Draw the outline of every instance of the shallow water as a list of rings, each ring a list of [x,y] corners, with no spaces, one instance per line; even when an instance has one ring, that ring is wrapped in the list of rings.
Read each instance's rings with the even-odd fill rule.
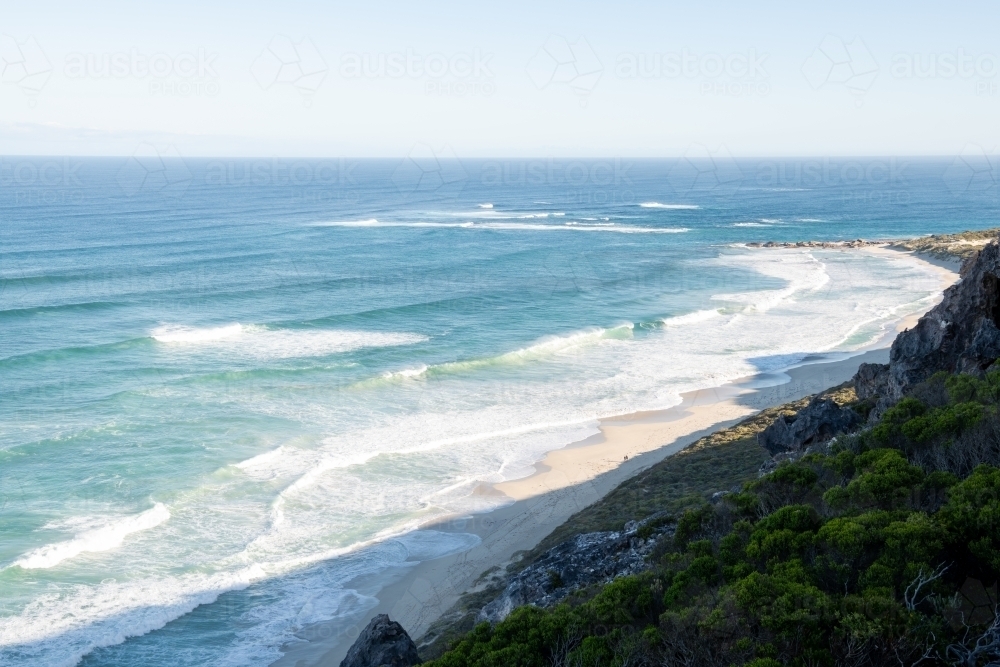
[[[279,645],[307,623],[357,615],[374,600],[344,587],[354,577],[471,547],[475,536],[407,531],[435,516],[488,509],[494,498],[472,493],[477,484],[526,476],[544,452],[595,433],[598,417],[675,406],[680,393],[795,364],[808,355],[849,353],[875,342],[903,317],[930,307],[940,283],[930,268],[907,257],[826,250],[750,250],[737,245],[749,241],[906,236],[990,226],[998,217],[997,194],[957,184],[947,162],[874,160],[811,162],[746,161],[727,166],[647,161],[432,162],[198,161],[149,166],[136,186],[134,165],[110,159],[62,162],[64,178],[43,182],[45,159],[12,159],[16,180],[0,184],[0,331],[0,663],[23,665],[265,665],[280,656]]]

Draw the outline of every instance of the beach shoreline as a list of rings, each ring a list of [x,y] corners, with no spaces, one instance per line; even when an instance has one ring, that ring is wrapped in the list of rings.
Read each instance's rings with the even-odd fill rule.
[[[478,590],[482,573],[508,565],[520,553],[531,549],[574,514],[606,495],[622,482],[711,433],[730,426],[766,408],[797,400],[850,380],[861,363],[887,363],[890,343],[900,331],[913,326],[923,311],[903,318],[878,341],[849,355],[815,355],[782,372],[756,374],[712,388],[685,393],[680,404],[665,410],[620,415],[599,420],[599,433],[546,454],[528,477],[491,484],[481,484],[476,492],[497,497],[504,505],[489,512],[437,521],[417,530],[475,534],[480,542],[470,549],[351,581],[347,587],[379,602],[346,624],[344,618],[313,624],[298,633],[302,640],[283,647],[284,654],[272,667],[337,667],[358,634],[375,614],[386,613],[417,639],[465,593]],[[942,290],[958,279],[958,263],[877,245],[843,251],[888,254],[904,253],[937,268]]]

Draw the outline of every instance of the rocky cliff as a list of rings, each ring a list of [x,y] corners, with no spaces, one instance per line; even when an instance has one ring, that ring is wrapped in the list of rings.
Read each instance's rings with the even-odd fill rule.
[[[1000,356],[1000,247],[995,240],[965,262],[960,282],[946,291],[941,303],[925,315],[914,328],[899,335],[891,350],[890,364],[862,364],[850,388],[842,385],[800,402],[768,410],[748,421],[757,425],[725,448],[731,458],[737,443],[750,442],[762,445],[773,458],[764,462],[763,473],[773,469],[782,461],[794,462],[810,451],[825,454],[831,437],[862,427],[863,416],[873,405],[875,417],[906,394],[913,387],[939,371],[980,375]],[[513,609],[527,604],[543,609],[552,607],[581,589],[654,568],[657,560],[646,558],[654,550],[657,538],[674,532],[675,521],[659,525],[649,513],[644,523],[629,522],[621,531],[586,532],[548,547],[520,570],[513,567],[497,576],[497,584],[467,596],[470,602],[456,611],[450,623],[466,631],[479,622],[501,623]],[[642,499],[655,496],[671,479],[653,479],[648,471],[625,484],[569,523],[578,524],[583,516],[619,515],[606,507],[611,504],[662,511],[668,504],[661,499],[651,504]],[[435,655],[437,645],[450,643],[448,632],[437,629],[422,638],[421,651]],[[685,462],[681,453],[653,467],[652,472]],[[711,495],[713,505],[723,501],[725,490]],[[580,528],[576,526],[555,531],[561,535]],[[698,447],[692,447],[688,459],[698,452]],[[706,486],[721,481],[713,478]]]
[[[966,263],[959,282],[946,290],[941,302],[921,318],[916,326],[899,334],[891,347],[889,365],[864,364],[855,376],[855,387],[859,398],[877,401],[876,415],[902,398],[910,388],[940,371],[981,376],[1000,355],[1000,245],[993,240]]]
[[[532,604],[541,607],[549,607],[563,600],[572,592],[594,584],[605,583],[619,577],[640,572],[650,567],[645,560],[655,542],[650,537],[672,530],[672,526],[656,529],[651,527],[640,535],[641,524],[631,521],[624,530],[582,534],[552,548],[536,561],[519,572],[509,577],[507,585],[499,595],[480,610],[476,622],[487,621],[495,623],[504,619],[518,606]]]
[[[839,433],[848,431],[862,421],[860,414],[851,408],[842,406],[833,399],[825,396],[815,396],[806,407],[794,414],[781,416],[771,425],[759,434],[758,441],[772,456],[787,451],[799,450],[810,445],[817,445],[826,442]]]

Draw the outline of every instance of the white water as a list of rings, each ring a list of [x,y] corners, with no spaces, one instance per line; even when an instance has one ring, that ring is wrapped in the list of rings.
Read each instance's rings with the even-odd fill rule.
[[[116,574],[53,589],[2,619],[0,646],[27,646],[23,664],[70,665],[95,646],[109,646],[160,627],[225,593],[256,584],[278,599],[261,618],[249,611],[239,619],[253,626],[224,664],[254,664],[278,657],[276,646],[304,624],[354,613],[371,605],[373,600],[346,587],[353,577],[474,545],[474,535],[410,533],[412,528],[434,518],[490,509],[497,500],[473,494],[476,484],[523,477],[547,451],[595,433],[599,417],[674,406],[683,392],[789,366],[818,351],[850,352],[871,344],[907,312],[927,308],[938,287],[936,275],[905,255],[896,258],[832,251],[732,251],[696,266],[719,277],[710,307],[665,318],[651,330],[632,323],[562,332],[498,354],[418,365],[406,363],[350,387],[302,395],[289,390],[227,393],[226,400],[247,414],[312,425],[321,437],[289,437],[262,443],[259,453],[222,466],[164,504],[26,551],[12,565],[45,569],[86,559],[94,571]],[[205,327],[165,325],[151,332],[158,354],[202,354],[259,359],[307,358],[369,347],[405,346],[428,340],[424,335],[350,330],[293,330],[234,324]],[[214,402],[210,387],[186,387],[192,401]],[[391,400],[373,401],[372,386],[391,386]],[[736,269],[752,269],[760,279],[748,281]],[[430,540],[416,545],[414,534]]]
[[[652,227],[617,224],[589,224],[573,221],[557,224],[502,222],[461,222],[451,223],[429,222],[381,222],[374,219],[358,221],[335,221],[320,223],[315,223],[309,226],[346,227],[425,228],[484,230],[531,231],[547,231],[605,232],[627,234],[671,234],[688,232],[691,228],[681,227]],[[524,219],[548,217],[548,214],[517,216]]]
[[[151,337],[167,349],[175,351],[195,350],[199,351],[212,350],[236,356],[245,356],[261,359],[277,359],[297,357],[310,357],[342,353],[368,347],[387,347],[413,344],[427,340],[426,336],[404,333],[389,333],[360,331],[330,330],[274,329],[253,325],[246,326],[236,323],[217,327],[198,328],[180,325],[164,325],[151,332]]]
[[[668,204],[657,202],[646,202],[638,204],[640,207],[650,209],[682,210],[693,210],[701,208],[697,205],[689,204]]]
[[[161,503],[156,503],[151,509],[134,516],[109,520],[103,525],[90,529],[75,536],[69,540],[47,545],[31,551],[15,561],[12,565],[27,569],[48,569],[84,553],[105,552],[119,547],[130,534],[151,529],[170,519],[170,511]]]

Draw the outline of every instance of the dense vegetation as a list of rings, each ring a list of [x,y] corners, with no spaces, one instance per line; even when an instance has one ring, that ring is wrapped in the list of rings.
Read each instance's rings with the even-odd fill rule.
[[[716,502],[689,508],[671,520],[676,528],[657,539],[653,567],[642,575],[621,578],[595,591],[584,591],[552,610],[523,606],[497,625],[480,624],[431,665],[442,667],[697,665],[801,666],[951,664],[971,666],[1000,663],[1000,619],[997,615],[997,581],[1000,563],[1000,371],[981,378],[938,374],[884,413],[874,426],[835,439],[823,453],[812,453],[785,464]]]
[[[579,511],[558,527],[530,551],[516,555],[506,572],[513,573],[534,562],[551,548],[582,533],[619,530],[624,524],[667,513],[678,515],[688,508],[704,505],[716,490],[737,488],[757,476],[762,464],[771,457],[757,442],[757,435],[782,415],[792,415],[810,402],[808,397],[779,406],[766,409],[731,426],[706,435],[674,455],[667,457],[622,483],[603,498]],[[466,592],[451,610],[436,620],[422,638],[420,651],[427,659],[438,658],[457,639],[474,628],[479,610],[498,595],[507,583],[498,567],[484,573],[473,592]],[[820,394],[843,404],[855,400],[854,388],[843,385]]]

